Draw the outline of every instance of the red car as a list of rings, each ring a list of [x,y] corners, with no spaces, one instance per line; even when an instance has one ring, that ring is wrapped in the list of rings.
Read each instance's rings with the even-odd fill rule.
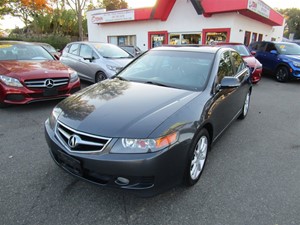
[[[252,72],[251,79],[252,83],[256,84],[257,83],[261,80],[262,68],[262,64],[253,56],[245,45],[240,43],[233,43],[223,42],[219,42],[215,44],[218,45],[220,45],[232,48],[236,50],[242,57],[246,63],[249,68],[250,66],[250,68]]]
[[[79,90],[80,90],[80,81],[76,72],[55,59],[51,54],[42,47],[32,43],[13,41],[0,41],[0,108],[12,104],[25,104],[37,101],[41,101],[64,98]]]

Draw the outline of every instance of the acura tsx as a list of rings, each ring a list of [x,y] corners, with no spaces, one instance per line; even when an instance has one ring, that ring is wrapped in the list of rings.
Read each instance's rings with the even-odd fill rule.
[[[112,187],[129,190],[141,196],[152,196],[182,183],[188,186],[193,186],[199,180],[204,168],[209,150],[218,138],[236,118],[244,119],[248,112],[252,88],[250,78],[250,71],[240,55],[232,48],[203,46],[197,47],[172,47],[165,46],[152,49],[133,61],[114,77],[92,85],[76,93],[59,103],[53,110],[50,116],[45,123],[45,133],[51,156],[59,166],[76,177],[107,187]]]

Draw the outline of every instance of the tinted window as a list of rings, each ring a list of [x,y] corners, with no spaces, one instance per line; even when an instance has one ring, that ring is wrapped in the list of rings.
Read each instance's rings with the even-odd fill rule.
[[[78,55],[79,45],[80,44],[72,44],[69,51],[70,54]]]
[[[245,67],[244,61],[243,60],[241,56],[236,52],[232,52],[231,55],[232,53],[232,58],[234,70],[236,74],[242,71]]]
[[[158,50],[154,51],[151,51],[145,54],[122,71],[119,76],[131,81],[147,83],[159,84],[183,89],[199,91],[203,90],[210,74],[210,70],[213,62],[214,54],[197,52],[169,51],[163,51]]]
[[[230,53],[231,52],[227,51],[223,53],[220,60],[218,70],[218,80],[221,81],[223,77],[228,76],[233,76],[234,74],[233,68],[231,60]]]
[[[275,45],[272,43],[268,43],[267,45],[266,52],[271,52],[272,50],[276,50]]]
[[[91,58],[93,53],[93,52],[92,48],[86,45],[81,45],[80,49],[80,53],[79,55],[84,58]]]

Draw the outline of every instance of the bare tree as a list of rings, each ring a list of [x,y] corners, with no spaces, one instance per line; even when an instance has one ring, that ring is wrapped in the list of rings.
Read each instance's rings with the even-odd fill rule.
[[[66,0],[66,2],[76,13],[78,21],[78,26],[79,40],[83,40],[83,23],[82,25],[83,19],[83,12],[86,6],[87,2],[89,2],[89,0]]]

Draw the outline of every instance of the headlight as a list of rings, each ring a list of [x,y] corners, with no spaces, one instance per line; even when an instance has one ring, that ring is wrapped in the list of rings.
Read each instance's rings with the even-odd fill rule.
[[[0,75],[0,79],[5,85],[15,87],[23,87],[23,86],[18,79],[12,78],[13,77],[9,77],[2,75]]]
[[[77,81],[79,77],[78,76],[77,72],[72,70],[69,70],[70,76],[70,83]]]
[[[111,153],[141,153],[156,152],[166,148],[173,144],[177,141],[178,137],[178,133],[176,132],[156,139],[140,139],[124,138],[120,138],[114,146],[111,151]]]
[[[116,73],[118,72],[123,68],[119,67],[110,65],[106,65],[108,69],[114,71]]]
[[[62,109],[58,107],[55,107],[52,111],[52,112],[49,118],[49,123],[51,128],[54,129],[55,125],[57,121],[58,116],[59,116],[62,111]]]
[[[292,61],[293,65],[296,67],[300,67],[300,62]]]

